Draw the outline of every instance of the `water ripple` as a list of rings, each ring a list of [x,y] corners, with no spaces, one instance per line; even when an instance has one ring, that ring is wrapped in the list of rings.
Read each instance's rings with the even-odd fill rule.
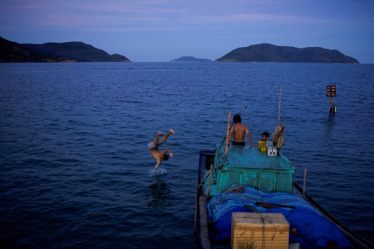
[[[223,140],[226,132],[228,111],[235,113],[248,105],[241,118],[248,127],[255,142],[263,131],[273,132],[278,120],[279,87],[282,83],[282,114],[284,118],[286,146],[281,150],[296,167],[295,182],[302,183],[303,171],[307,167],[307,191],[327,210],[351,228],[369,235],[373,235],[372,222],[367,217],[374,215],[373,188],[374,173],[372,152],[374,137],[374,70],[373,65],[283,64],[212,63],[208,64],[130,63],[27,64],[1,64],[0,103],[0,242],[4,248],[164,248],[196,248],[193,232],[195,191],[199,150],[211,149]],[[172,127],[178,135],[169,137],[167,144],[175,157],[161,164],[159,174],[152,174],[155,162],[145,147],[158,131],[165,132]],[[329,115],[329,100],[325,95],[325,86],[336,82],[338,95],[333,102],[339,107],[336,115]]]

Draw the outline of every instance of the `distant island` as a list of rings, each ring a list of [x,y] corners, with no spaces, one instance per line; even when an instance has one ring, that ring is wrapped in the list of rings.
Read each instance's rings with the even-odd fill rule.
[[[110,55],[104,51],[82,42],[51,43],[39,44],[20,44],[6,40],[0,37],[0,62],[132,62],[124,56],[117,54]]]
[[[331,50],[318,47],[314,47],[300,48],[285,46],[278,46],[270,44],[260,44],[256,45],[252,45],[247,47],[239,48],[235,49],[222,57],[214,61],[217,62],[270,62],[293,63],[347,63],[360,64],[357,60],[351,57],[347,56],[343,54],[337,50]]]
[[[0,37],[0,63],[7,62],[131,62],[127,57],[117,54],[111,55],[104,51],[82,42],[51,43],[39,44],[20,44],[6,40]],[[360,64],[356,59],[345,55],[339,51],[316,47],[299,48],[287,46],[278,46],[264,43],[235,49],[220,58],[215,60],[215,62],[269,62],[292,63],[345,63]],[[169,62],[213,62],[212,60],[196,58],[192,56],[184,56],[173,60]]]
[[[208,59],[204,59],[196,58],[192,56],[183,56],[177,59],[169,61],[172,62],[213,62],[212,60]]]

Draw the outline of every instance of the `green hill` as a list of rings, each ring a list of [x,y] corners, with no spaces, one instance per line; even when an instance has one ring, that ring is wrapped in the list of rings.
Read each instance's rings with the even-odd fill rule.
[[[124,56],[117,54],[110,55],[104,51],[87,44],[80,42],[53,43],[37,44],[20,44],[9,41],[0,37],[0,62],[130,62],[130,60]]]
[[[67,59],[56,58],[56,57],[46,55],[32,50],[24,47],[20,45],[17,43],[9,41],[0,37],[0,62],[60,62],[67,61]]]
[[[25,47],[36,52],[42,53],[51,56],[61,58],[69,58],[75,60],[79,62],[130,62],[130,60],[124,56],[116,54],[110,55],[104,51],[82,42],[67,42],[65,43],[56,43],[34,44],[21,44]]]
[[[299,63],[359,63],[355,58],[350,57],[343,54],[337,50],[331,50],[318,47],[314,47],[300,48],[284,46],[278,46],[270,44],[258,44],[236,49],[232,51],[220,58],[214,61],[221,62],[276,62]]]
[[[190,56],[183,56],[177,59],[172,60],[169,62],[212,62],[212,60],[208,59],[194,58],[196,57]]]

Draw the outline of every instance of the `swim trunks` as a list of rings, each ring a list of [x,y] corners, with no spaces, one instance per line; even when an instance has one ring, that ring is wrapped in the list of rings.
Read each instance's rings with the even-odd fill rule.
[[[160,138],[159,138],[156,144],[156,146],[153,144],[153,140],[149,142],[147,146],[148,148],[148,150],[158,149],[158,147],[162,145],[164,141]]]
[[[232,144],[233,145],[245,146],[245,142],[237,142],[233,141]]]

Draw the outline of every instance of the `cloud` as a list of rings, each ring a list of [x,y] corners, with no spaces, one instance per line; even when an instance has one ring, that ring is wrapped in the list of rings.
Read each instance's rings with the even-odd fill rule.
[[[218,29],[224,25],[249,25],[253,24],[260,25],[292,25],[315,24],[320,25],[324,23],[328,25],[338,23],[341,19],[337,17],[313,15],[303,9],[292,9],[300,6],[288,2],[271,0],[233,0],[229,2],[225,0],[192,0],[188,1],[180,0],[114,0],[110,1],[98,0],[82,0],[78,1],[66,0],[56,0],[52,1],[42,0],[2,0],[0,4],[0,19],[2,28],[15,29],[25,26],[35,29],[76,30],[96,30],[100,32],[107,30],[122,32],[141,30],[164,30],[213,28]]]
[[[242,14],[235,14],[218,16],[216,15],[208,15],[194,16],[190,18],[189,22],[198,24],[199,23],[203,24],[226,23],[232,23],[236,24],[240,23],[244,24],[251,23],[274,23],[279,24],[310,23],[322,23],[326,21],[326,20],[312,18],[303,16],[291,15],[279,15],[267,14],[263,13],[251,14],[244,13]]]

